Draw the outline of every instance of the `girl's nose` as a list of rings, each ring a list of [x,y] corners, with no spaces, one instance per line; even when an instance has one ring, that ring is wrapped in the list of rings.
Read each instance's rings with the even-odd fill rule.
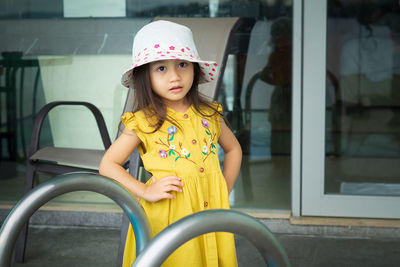
[[[177,69],[175,68],[171,68],[170,71],[170,80],[172,81],[176,81],[180,79],[180,76]]]

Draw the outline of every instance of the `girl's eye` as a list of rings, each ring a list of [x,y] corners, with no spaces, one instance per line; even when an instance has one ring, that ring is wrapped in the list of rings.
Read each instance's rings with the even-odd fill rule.
[[[187,66],[188,64],[185,62],[181,62],[180,64],[179,62],[179,67],[183,68]]]
[[[157,72],[158,71],[162,72],[165,71],[166,68],[163,66],[161,66],[157,68]]]

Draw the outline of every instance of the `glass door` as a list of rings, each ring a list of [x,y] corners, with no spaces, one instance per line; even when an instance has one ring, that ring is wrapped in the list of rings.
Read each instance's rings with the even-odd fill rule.
[[[400,9],[398,1],[383,1],[361,0],[345,1],[325,0],[305,0],[303,8],[304,21],[303,30],[303,64],[302,127],[301,135],[302,143],[302,186],[301,215],[388,218],[400,218]]]

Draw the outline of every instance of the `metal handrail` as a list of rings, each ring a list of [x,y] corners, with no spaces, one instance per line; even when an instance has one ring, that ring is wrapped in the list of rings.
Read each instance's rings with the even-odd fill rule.
[[[9,267],[11,263],[11,257],[14,244],[21,229],[24,224],[36,210],[53,198],[66,193],[76,191],[90,191],[99,193],[112,199],[123,209],[128,216],[134,230],[137,247],[136,252],[138,256],[132,266],[148,267],[153,266],[160,266],[173,251],[189,240],[200,235],[212,232],[228,232],[241,235],[250,241],[258,250],[268,266],[276,266],[289,267],[290,263],[285,251],[276,238],[265,225],[252,217],[236,211],[219,209],[200,212],[188,216],[170,225],[150,241],[150,232],[145,215],[141,207],[128,191],[116,182],[98,175],[90,173],[77,172],[58,176],[38,186],[22,198],[10,212],[0,230],[0,267]]]
[[[191,239],[200,235],[212,232],[228,232],[241,235],[250,241],[258,250],[268,266],[290,267],[290,263],[287,254],[279,242],[266,226],[252,217],[240,212],[229,210],[216,209],[214,210],[208,210],[193,214],[183,218],[172,224],[155,236],[137,258],[131,267],[149,267],[160,266],[167,258],[172,253],[180,246]]]
[[[52,199],[58,196],[69,192],[78,191],[86,191],[97,192],[110,198],[120,206],[128,216],[134,230],[137,246],[136,250],[138,255],[146,246],[150,240],[150,230],[143,210],[137,202],[125,188],[110,179],[91,173],[78,172],[60,175],[36,187],[23,197],[15,206],[11,211],[4,222],[0,230],[0,267],[9,267],[11,262],[11,257],[15,242],[22,227],[29,219],[32,214],[42,206]]]

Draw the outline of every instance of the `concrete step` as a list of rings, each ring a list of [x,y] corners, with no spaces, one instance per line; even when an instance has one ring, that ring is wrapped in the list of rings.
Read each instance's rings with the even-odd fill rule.
[[[13,264],[14,267],[45,267],[49,266],[68,267],[72,266],[101,267],[115,266],[119,241],[119,229],[113,228],[78,227],[51,227],[35,226],[30,228],[27,248],[27,261],[23,264]],[[368,238],[358,238],[344,237],[289,234],[279,234],[275,234],[285,249],[293,266],[334,266],[399,266],[400,260],[400,239]],[[236,237],[236,243],[239,266],[251,267],[260,266],[266,266],[258,252],[252,244],[240,237]]]

